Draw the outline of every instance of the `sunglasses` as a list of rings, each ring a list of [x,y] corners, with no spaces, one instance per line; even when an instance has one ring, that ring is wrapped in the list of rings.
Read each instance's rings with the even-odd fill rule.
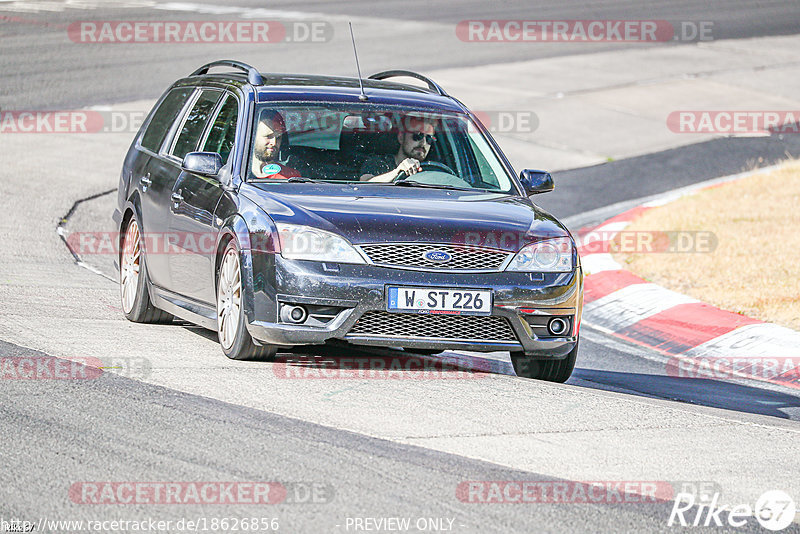
[[[421,132],[416,132],[412,134],[413,141],[418,142],[424,139],[428,145],[432,145],[436,140],[435,136],[429,134],[425,134]]]

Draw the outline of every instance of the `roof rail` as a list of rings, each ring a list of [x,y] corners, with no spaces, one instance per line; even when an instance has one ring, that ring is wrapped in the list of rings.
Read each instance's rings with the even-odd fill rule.
[[[380,80],[384,80],[393,77],[409,77],[417,79],[427,83],[429,89],[437,93],[442,96],[449,96],[442,87],[430,79],[416,72],[405,70],[390,70],[374,74],[368,77],[369,79]]]
[[[245,63],[234,60],[218,60],[204,65],[193,72],[190,76],[193,76],[205,74],[212,68],[225,66],[240,70],[247,73],[249,83],[256,86],[264,85],[264,81],[263,78],[257,69]]]

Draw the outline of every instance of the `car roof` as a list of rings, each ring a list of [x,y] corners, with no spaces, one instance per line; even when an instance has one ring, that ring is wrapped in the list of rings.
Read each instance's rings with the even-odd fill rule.
[[[253,91],[256,102],[317,102],[358,103],[361,92],[358,78],[334,76],[301,74],[261,73],[263,84],[253,85],[249,83],[246,75],[235,73],[195,75],[181,80],[175,85],[200,85],[211,82],[215,84],[232,85],[243,91]],[[465,108],[458,100],[445,94],[440,94],[428,88],[391,81],[378,80],[366,78],[362,82],[370,104],[413,107],[415,108],[458,113],[464,113]]]

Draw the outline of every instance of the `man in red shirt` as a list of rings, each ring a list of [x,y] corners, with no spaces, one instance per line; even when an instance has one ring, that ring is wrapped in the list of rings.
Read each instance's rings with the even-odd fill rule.
[[[273,110],[263,110],[259,118],[254,142],[253,159],[251,166],[251,171],[256,178],[285,179],[302,176],[296,169],[282,165],[277,159],[280,150],[282,138],[286,131],[285,122],[281,114]]]

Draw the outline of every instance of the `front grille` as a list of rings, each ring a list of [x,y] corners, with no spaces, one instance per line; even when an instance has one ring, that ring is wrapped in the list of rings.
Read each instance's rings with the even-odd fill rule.
[[[506,318],[495,316],[462,316],[431,314],[392,313],[380,311],[372,311],[364,314],[356,323],[348,335],[406,338],[423,338],[456,341],[484,341],[517,342],[517,339]]]
[[[389,243],[387,244],[368,244],[359,246],[373,263],[380,266],[448,271],[457,270],[499,271],[511,253],[494,249],[443,244]],[[444,252],[450,256],[450,260],[445,262],[438,262],[427,259],[423,254],[434,251]]]

